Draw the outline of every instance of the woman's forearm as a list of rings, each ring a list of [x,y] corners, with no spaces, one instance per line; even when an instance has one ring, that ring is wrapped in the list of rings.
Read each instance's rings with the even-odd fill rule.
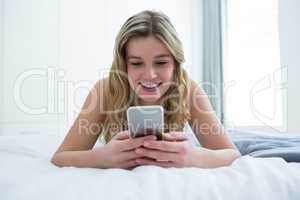
[[[66,167],[70,166],[88,168],[101,168],[101,166],[99,166],[99,158],[95,159],[95,155],[93,151],[94,150],[85,150],[83,151],[69,151],[59,152],[54,155],[51,160],[51,162],[57,166],[62,167]]]
[[[213,150],[204,148],[203,148],[200,150],[199,167],[204,168],[214,168],[218,167],[227,166],[231,164],[234,160],[241,156],[240,152],[238,150],[232,149]]]

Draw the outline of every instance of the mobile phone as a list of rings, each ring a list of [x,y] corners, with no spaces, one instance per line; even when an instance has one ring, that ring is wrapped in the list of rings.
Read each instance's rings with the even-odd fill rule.
[[[148,135],[156,135],[158,140],[162,140],[163,131],[164,125],[164,111],[162,106],[156,105],[152,105],[154,106],[133,106],[128,108],[127,113],[128,128],[130,133],[131,138],[142,137]]]

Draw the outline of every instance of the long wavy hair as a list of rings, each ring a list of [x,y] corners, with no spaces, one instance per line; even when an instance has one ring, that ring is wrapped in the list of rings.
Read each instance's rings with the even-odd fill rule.
[[[113,62],[109,73],[107,89],[105,96],[105,105],[106,117],[102,127],[102,136],[105,142],[108,143],[114,135],[120,131],[128,129],[126,112],[129,106],[138,105],[137,96],[130,86],[128,79],[126,60],[126,51],[129,40],[134,37],[144,37],[153,36],[157,38],[165,44],[171,53],[175,62],[175,67],[173,75],[174,84],[171,84],[165,94],[161,97],[160,101],[165,111],[165,123],[164,132],[182,131],[187,120],[190,120],[190,113],[188,108],[187,97],[189,80],[186,72],[182,67],[184,60],[184,54],[182,44],[177,35],[177,33],[169,18],[164,13],[150,10],[146,10],[136,14],[128,19],[121,28],[115,40],[114,55]]]

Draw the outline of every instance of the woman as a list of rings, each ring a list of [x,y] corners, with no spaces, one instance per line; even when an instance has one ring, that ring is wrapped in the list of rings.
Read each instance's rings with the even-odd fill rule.
[[[216,118],[207,97],[202,89],[194,81],[190,80],[182,66],[184,59],[183,48],[175,30],[167,16],[160,12],[150,11],[144,11],[129,18],[122,27],[116,39],[113,61],[110,72],[109,77],[98,81],[90,92],[83,106],[81,111],[64,140],[52,158],[52,162],[58,166],[92,167],[99,168],[118,168],[129,169],[141,165],[154,165],[164,167],[192,167],[209,168],[230,165],[240,154],[226,134],[222,126]],[[156,140],[155,136],[148,136],[137,138],[131,138],[127,129],[126,110],[133,105],[162,105],[165,110],[165,133],[162,141]],[[192,128],[202,148],[190,145],[189,139],[182,131],[187,121]],[[92,148],[99,136],[103,137],[106,144],[100,147]]]

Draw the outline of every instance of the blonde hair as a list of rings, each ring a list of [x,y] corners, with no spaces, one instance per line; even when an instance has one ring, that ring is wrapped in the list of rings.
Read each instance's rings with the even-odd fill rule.
[[[175,61],[174,78],[175,85],[171,85],[163,96],[162,98],[167,98],[162,105],[165,110],[165,119],[166,121],[165,132],[178,131],[182,131],[187,120],[191,119],[187,104],[188,78],[186,71],[182,68],[182,64],[184,61],[184,54],[182,44],[178,38],[175,29],[166,15],[161,12],[147,10],[136,14],[128,19],[121,28],[116,38],[114,50],[114,56],[108,79],[108,86],[105,98],[105,102],[106,118],[103,125],[102,137],[103,137],[106,143],[108,143],[114,135],[120,131],[127,129],[127,119],[126,114],[127,108],[137,104],[136,97],[129,84],[128,79],[126,61],[126,48],[130,39],[134,37],[143,37],[154,36],[163,42],[167,47],[171,53]]]

